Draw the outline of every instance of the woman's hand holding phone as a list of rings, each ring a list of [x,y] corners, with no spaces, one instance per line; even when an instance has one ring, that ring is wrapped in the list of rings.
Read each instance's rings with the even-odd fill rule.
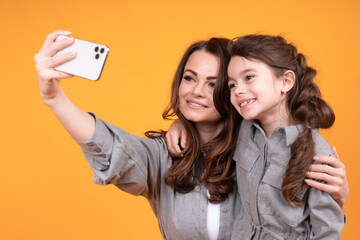
[[[69,32],[59,30],[48,35],[41,49],[34,57],[36,65],[36,68],[41,97],[44,103],[48,106],[71,136],[75,141],[86,141],[93,135],[95,128],[95,119],[90,115],[76,106],[65,94],[60,87],[60,80],[66,78],[70,77],[73,75],[56,70],[53,68],[76,57],[76,53],[70,52],[64,53],[54,56],[57,52],[73,44],[73,38],[67,38],[57,41],[55,41],[59,35],[69,35]]]
[[[62,79],[71,77],[73,75],[55,70],[54,67],[55,67],[76,57],[76,52],[70,52],[54,56],[58,51],[67,47],[73,44],[74,38],[67,38],[59,41],[55,41],[59,35],[68,35],[71,33],[66,31],[58,30],[48,35],[43,45],[38,53],[34,57],[36,65],[36,68],[41,97],[45,104],[50,104],[58,95],[61,90],[59,84],[60,80]]]

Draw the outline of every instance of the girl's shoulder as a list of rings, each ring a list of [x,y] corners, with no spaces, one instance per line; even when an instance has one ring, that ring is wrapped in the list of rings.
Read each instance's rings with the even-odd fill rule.
[[[312,132],[312,136],[314,141],[315,147],[315,155],[321,155],[330,156],[334,156],[334,155],[329,144],[328,143],[319,132],[319,129],[313,129]]]

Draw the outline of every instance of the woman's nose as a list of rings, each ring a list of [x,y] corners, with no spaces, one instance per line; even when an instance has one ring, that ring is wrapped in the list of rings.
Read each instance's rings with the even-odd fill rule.
[[[193,94],[197,96],[202,96],[206,95],[204,93],[204,89],[205,85],[201,83],[198,83],[194,86],[193,90]]]

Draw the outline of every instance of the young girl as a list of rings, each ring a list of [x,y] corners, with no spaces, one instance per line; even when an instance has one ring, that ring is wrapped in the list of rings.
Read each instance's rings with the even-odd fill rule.
[[[262,35],[249,35],[238,38],[233,44],[231,50],[231,58],[228,68],[228,83],[231,93],[231,102],[242,117],[247,120],[242,121],[234,157],[237,162],[237,180],[242,202],[242,211],[233,230],[246,239],[339,239],[344,223],[343,215],[340,207],[328,193],[310,187],[304,182],[315,155],[333,155],[330,147],[319,133],[318,128],[330,128],[334,122],[335,116],[331,108],[321,97],[319,89],[313,80],[317,72],[307,65],[305,58],[293,45],[288,43],[282,37]]]

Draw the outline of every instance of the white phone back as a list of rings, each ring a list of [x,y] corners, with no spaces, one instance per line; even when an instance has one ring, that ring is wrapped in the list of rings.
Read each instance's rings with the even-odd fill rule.
[[[78,39],[74,39],[74,43],[70,46],[59,51],[54,55],[57,55],[68,52],[73,51],[77,53],[76,58],[55,67],[55,69],[64,72],[81,77],[91,80],[97,80],[100,78],[109,50],[107,46]],[[69,37],[61,35],[55,40],[57,41]]]

